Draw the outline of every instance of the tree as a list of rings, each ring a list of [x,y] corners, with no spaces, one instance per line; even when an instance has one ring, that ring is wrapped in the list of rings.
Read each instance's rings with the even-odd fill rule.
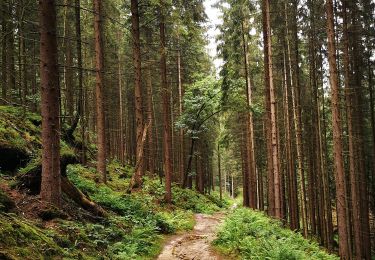
[[[98,149],[97,160],[97,168],[98,172],[102,175],[102,180],[105,184],[107,180],[106,175],[106,136],[105,125],[104,102],[104,97],[103,74],[104,67],[103,60],[103,51],[102,28],[102,6],[100,0],[94,0],[94,9],[95,13],[94,18],[95,45],[95,53],[96,75],[96,113],[97,135],[97,145]]]
[[[56,33],[56,13],[54,0],[40,1],[39,4],[40,43],[40,56],[41,94],[42,132],[42,166],[41,199],[58,207],[61,207],[61,187],[60,164],[60,143],[59,96],[60,90],[59,85],[58,62],[58,57]]]
[[[264,46],[268,46],[264,48],[265,53],[264,54],[267,60],[265,64],[267,66],[265,78],[266,77],[265,83],[270,86],[269,87],[270,118],[271,128],[271,141],[270,139],[272,149],[268,152],[272,153],[273,176],[274,194],[274,216],[277,218],[281,218],[281,200],[280,195],[281,193],[279,168],[279,157],[277,143],[278,145],[278,139],[276,113],[276,107],[275,90],[273,80],[273,74],[272,51],[271,36],[270,13],[270,7],[269,0],[263,0],[263,23],[265,35]],[[268,99],[268,93],[266,97]]]
[[[132,26],[133,50],[134,81],[134,92],[136,131],[136,169],[132,181],[131,188],[133,189],[140,188],[142,184],[143,168],[143,145],[144,141],[141,141],[145,138],[143,132],[144,132],[143,119],[142,98],[141,75],[141,63],[140,42],[139,19],[138,0],[131,0]]]
[[[165,198],[167,203],[171,203],[172,198],[171,189],[172,168],[171,153],[171,124],[170,119],[171,115],[170,108],[170,89],[168,88],[167,77],[166,51],[165,34],[165,5],[163,0],[160,0],[160,21],[159,25],[160,31],[160,60],[161,82],[161,88],[163,112],[163,161],[165,177],[165,185],[166,191]]]
[[[333,129],[334,161],[335,179],[336,189],[336,202],[338,221],[339,243],[339,250],[340,256],[344,259],[350,259],[350,255],[349,251],[350,249],[347,226],[346,201],[346,188],[344,166],[342,154],[343,151],[342,144],[341,115],[340,110],[340,102],[337,67],[336,56],[336,48],[333,6],[332,0],[327,0],[326,3],[327,25],[328,49],[328,56],[330,77],[329,77],[332,94],[331,102],[332,106],[332,121]]]

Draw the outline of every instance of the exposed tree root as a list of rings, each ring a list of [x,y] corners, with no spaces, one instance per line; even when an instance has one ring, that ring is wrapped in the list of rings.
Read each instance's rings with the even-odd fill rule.
[[[96,216],[100,216],[102,217],[107,215],[104,209],[92,201],[84,194],[77,188],[74,185],[68,178],[66,175],[66,169],[69,164],[79,163],[75,156],[63,156],[60,161],[61,167],[61,177],[62,175],[61,183],[61,187],[63,192],[71,199],[83,208]],[[17,187],[21,189],[25,190],[29,193],[34,195],[39,194],[40,190],[41,180],[41,170],[42,168],[40,162],[32,167],[31,166],[29,171],[23,174],[18,177],[18,182]]]

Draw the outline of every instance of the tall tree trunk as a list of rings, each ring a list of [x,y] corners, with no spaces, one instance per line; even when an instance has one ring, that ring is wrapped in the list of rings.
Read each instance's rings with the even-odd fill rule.
[[[152,75],[151,74],[151,58],[152,58],[150,54],[148,54],[148,61],[145,69],[146,69],[146,77],[147,99],[147,119],[150,126],[148,134],[148,148],[149,152],[148,157],[148,168],[151,176],[155,175],[155,159],[156,157],[154,141],[154,129],[153,124],[154,124],[153,97]],[[151,45],[152,43],[152,37],[151,32],[147,32],[146,34],[146,38],[147,44]]]
[[[120,39],[121,35],[119,31],[118,33],[118,45],[119,43],[118,50],[118,82],[119,108],[119,123],[118,121],[119,127],[119,133],[118,156],[121,163],[124,164],[125,162],[125,151],[124,132],[124,119],[123,104],[123,100],[122,79],[122,69],[121,64],[122,64],[120,43],[121,43]]]
[[[222,200],[222,191],[223,193],[222,186],[222,182],[221,165],[221,157],[220,144],[218,144],[217,147],[217,155],[218,159],[217,157],[218,163],[218,170],[219,186],[219,190],[220,200]],[[214,183],[213,185],[215,185]]]
[[[295,167],[293,154],[292,149],[292,140],[291,131],[292,127],[290,111],[289,96],[288,79],[287,74],[286,55],[284,52],[284,77],[285,99],[285,115],[286,127],[285,125],[286,133],[286,153],[288,173],[288,197],[289,201],[288,201],[290,220],[290,227],[293,231],[299,229],[298,199],[297,184],[295,173]]]
[[[164,1],[160,0],[161,9],[159,26],[160,32],[160,60],[161,82],[161,91],[163,107],[163,140],[164,138],[163,147],[163,157],[165,177],[165,187],[166,191],[165,198],[167,203],[171,203],[172,198],[171,189],[172,168],[171,153],[171,116],[170,101],[170,90],[168,86],[167,79],[166,49],[165,44],[166,44],[165,33],[165,10]]]
[[[39,1],[40,36],[40,57],[41,93],[42,131],[42,168],[41,193],[41,199],[58,207],[61,207],[61,187],[60,164],[60,144],[59,97],[59,87],[58,54],[56,35],[56,13],[54,0]]]
[[[243,206],[248,207],[250,207],[250,187],[249,185],[250,181],[249,179],[250,175],[249,158],[247,138],[248,138],[248,127],[246,118],[246,114],[241,114],[240,118],[241,118],[240,122],[242,131],[241,136],[241,155],[242,159],[243,185]]]
[[[292,102],[293,120],[294,124],[297,155],[297,170],[299,178],[299,184],[300,188],[299,197],[301,208],[303,234],[306,238],[308,233],[307,218],[306,195],[305,180],[305,176],[303,168],[304,158],[303,158],[302,135],[301,110],[299,94],[299,87],[298,58],[298,45],[296,35],[293,38],[295,42],[294,44],[296,49],[293,56],[294,64],[292,64],[292,53],[290,45],[289,34],[289,27],[287,11],[287,6],[285,3],[286,31],[286,40],[287,46],[290,81]],[[296,20],[293,25],[295,28],[295,32],[297,29]],[[297,11],[292,11],[296,15]],[[298,8],[295,5],[294,8]],[[314,188],[311,185],[310,188]]]
[[[178,37],[178,41],[177,62],[178,84],[179,104],[179,116],[182,116],[183,112],[183,95],[184,95],[182,82],[181,67],[181,52],[179,43],[179,39]],[[180,128],[179,133],[179,172],[181,185],[183,183],[184,175],[184,154],[185,156],[184,149],[185,149],[184,144],[184,132],[183,128]]]
[[[64,43],[65,59],[64,78],[66,98],[66,111],[68,118],[69,125],[73,123],[74,111],[74,93],[73,70],[73,51],[71,47],[72,29],[71,22],[72,18],[71,14],[68,0],[65,0],[64,3],[65,7],[64,22]]]
[[[270,7],[269,0],[263,0],[263,12],[265,12],[265,21],[264,25],[266,26],[266,36],[268,39],[266,42],[268,46],[265,49],[268,62],[268,72],[270,99],[271,123],[271,133],[272,155],[273,171],[274,187],[275,217],[281,219],[281,207],[280,188],[281,190],[280,181],[279,164],[278,143],[278,139],[276,113],[276,96],[275,89],[273,81],[273,74],[272,51],[271,36],[270,13]]]
[[[350,178],[352,215],[353,226],[354,244],[356,259],[361,259],[361,235],[360,212],[359,190],[357,186],[358,184],[357,169],[358,165],[357,165],[355,156],[356,152],[355,150],[356,144],[355,145],[354,127],[353,120],[355,102],[354,97],[354,90],[351,86],[351,73],[350,68],[349,45],[348,23],[347,10],[347,1],[343,0],[343,28],[344,50],[343,48],[344,63],[345,95],[347,115],[348,133],[349,157],[349,174]]]
[[[95,48],[95,52],[96,74],[96,107],[97,143],[98,152],[97,157],[97,171],[102,175],[102,179],[103,183],[106,183],[106,142],[105,123],[104,100],[103,72],[104,67],[103,62],[103,51],[102,28],[102,17],[101,10],[102,8],[100,0],[94,0],[94,9],[95,13],[94,18]]]
[[[267,0],[263,0],[262,16],[263,26],[264,50],[264,63],[265,97],[265,105],[266,109],[264,117],[265,125],[265,130],[267,157],[267,170],[268,188],[267,192],[268,206],[267,211],[270,216],[275,216],[275,198],[274,175],[274,166],[273,162],[272,151],[271,120],[271,111],[270,90],[269,57],[268,59],[269,47],[269,41],[271,40],[268,33],[268,24],[267,20],[268,16],[266,6],[269,12],[269,4]]]
[[[203,150],[202,152],[203,146],[203,144],[199,140],[197,147],[196,162],[196,176],[197,180],[196,185],[196,189],[199,193],[203,194],[204,192],[204,173],[202,165],[203,161],[202,157],[203,155]]]
[[[131,0],[132,26],[133,52],[134,79],[135,116],[136,132],[136,167],[134,175],[132,179],[131,188],[132,189],[140,188],[142,185],[142,177],[144,173],[143,156],[143,150],[144,148],[142,143],[143,125],[142,97],[141,74],[141,63],[140,40],[139,19],[138,0]]]
[[[2,97],[3,101],[0,103],[4,103],[7,99],[7,93],[8,89],[7,82],[7,21],[8,17],[7,12],[7,7],[5,2],[3,2],[1,6],[2,10],[2,71]]]
[[[341,123],[340,102],[338,79],[336,56],[336,48],[335,35],[334,22],[333,5],[332,0],[326,0],[327,25],[328,47],[328,55],[330,78],[329,76],[332,93],[332,97],[331,101],[332,105],[332,115],[333,137],[334,159],[335,182],[336,186],[337,214],[338,222],[339,244],[339,254],[342,259],[350,259],[350,248],[348,240],[348,232],[346,223],[347,221],[346,204],[347,206],[346,197],[346,189],[343,156]]]
[[[81,28],[80,0],[75,0],[75,25],[76,47],[76,51],[77,61],[78,73],[77,71],[78,76],[77,81],[78,79],[78,93],[77,110],[76,121],[81,120],[81,129],[82,141],[81,160],[84,165],[86,162],[86,142],[85,144],[86,136],[86,121],[84,117],[84,102],[83,79],[83,72],[82,51]]]
[[[8,19],[10,20],[7,24],[7,47],[6,51],[7,55],[7,72],[6,74],[8,78],[7,81],[8,86],[7,86],[10,91],[10,97],[7,98],[11,100],[12,100],[11,92],[16,90],[16,83],[15,62],[15,57],[14,53],[15,49],[14,36],[14,28],[12,20],[13,12],[13,8],[14,8],[13,4],[9,4],[8,7]]]
[[[257,195],[257,185],[256,166],[254,146],[254,139],[253,116],[251,111],[247,113],[246,133],[247,131],[246,142],[246,146],[249,170],[249,206],[254,209],[256,209],[258,200]],[[249,72],[249,61],[246,36],[245,34],[248,30],[247,26],[244,25],[244,22],[241,23],[242,29],[242,37],[244,60],[244,64],[246,87],[246,95],[247,105],[250,109],[252,105],[252,89],[250,77]]]
[[[363,54],[365,51],[362,45],[362,26],[358,18],[358,12],[357,1],[351,1],[350,10],[352,28],[355,28],[351,36],[352,44],[352,50],[354,78],[355,87],[354,96],[356,108],[354,111],[355,120],[357,153],[358,157],[357,158],[358,167],[357,171],[358,175],[358,186],[357,190],[358,194],[357,196],[360,213],[361,245],[361,254],[356,253],[356,257],[359,259],[371,259],[370,229],[369,218],[368,182],[365,164],[365,144],[364,139],[365,135],[364,130],[364,125],[366,125],[363,114],[363,89],[362,82],[364,66],[363,65]]]

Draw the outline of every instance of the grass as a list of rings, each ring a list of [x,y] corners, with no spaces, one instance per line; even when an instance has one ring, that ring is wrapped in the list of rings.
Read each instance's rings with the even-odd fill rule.
[[[321,249],[317,243],[304,239],[301,234],[282,227],[281,222],[268,217],[263,213],[243,208],[238,208],[225,221],[218,234],[218,238],[214,241],[214,245],[221,251],[229,255],[237,256],[242,259],[257,259],[261,260],[266,259],[278,260],[323,259],[339,259],[337,256],[331,255]]]

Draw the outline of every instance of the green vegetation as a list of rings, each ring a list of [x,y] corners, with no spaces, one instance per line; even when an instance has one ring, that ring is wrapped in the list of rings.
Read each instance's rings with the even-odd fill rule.
[[[79,253],[73,249],[69,252],[56,242],[52,232],[37,227],[36,223],[29,221],[14,214],[0,214],[0,259],[41,259],[55,256],[78,257]]]
[[[39,126],[41,123],[41,117],[33,113],[26,112],[19,108],[7,106],[0,106],[0,147],[13,148],[17,148],[23,151],[27,152],[31,152],[36,147],[41,147],[40,130]]]
[[[95,169],[84,167],[80,165],[70,165],[67,169],[67,174],[69,178],[80,190],[105,209],[108,213],[108,218],[99,219],[93,222],[82,215],[82,210],[77,208],[77,215],[66,219],[57,219],[47,222],[39,220],[28,220],[15,214],[0,213],[0,258],[11,259],[40,259],[44,257],[51,257],[62,256],[66,259],[144,259],[151,258],[159,253],[163,234],[170,234],[180,231],[193,229],[194,223],[194,212],[210,213],[228,205],[228,202],[222,203],[214,196],[205,196],[190,190],[186,192],[177,186],[173,187],[175,194],[173,205],[165,205],[164,200],[164,186],[157,178],[144,177],[144,190],[127,195],[126,191],[130,181],[130,177],[134,171],[132,167],[120,165],[116,160],[108,165],[109,175],[107,186],[98,182],[99,176]],[[0,192],[1,205],[5,204],[7,197],[5,193]],[[32,161],[26,168],[32,167],[36,163]]]
[[[284,260],[315,259],[339,259],[337,256],[331,255],[320,249],[317,243],[304,239],[301,234],[282,227],[281,222],[268,217],[263,213],[243,208],[239,208],[232,213],[226,220],[218,234],[218,238],[213,242],[219,249],[225,253],[238,256],[242,259],[257,259],[261,260],[266,259]]]

